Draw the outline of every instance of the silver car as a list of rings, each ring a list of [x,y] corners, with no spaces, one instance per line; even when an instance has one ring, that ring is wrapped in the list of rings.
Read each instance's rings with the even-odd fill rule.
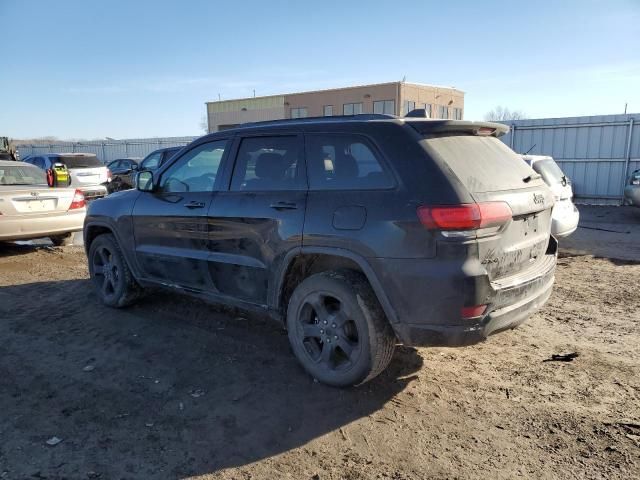
[[[566,176],[551,156],[533,155],[522,155],[525,162],[531,166],[534,171],[540,174],[545,182],[553,192],[555,203],[552,214],[552,226],[551,231],[554,236],[559,238],[569,236],[577,229],[579,221],[579,211],[572,201],[573,193],[570,180]]]
[[[23,160],[47,172],[56,164],[62,164],[66,166],[69,172],[71,180],[70,186],[78,189],[82,191],[87,201],[106,196],[108,192],[106,186],[111,179],[109,170],[94,154],[80,153],[49,153],[31,155]]]
[[[624,190],[624,195],[625,203],[633,206],[640,207],[640,170],[635,170],[631,175],[627,184]]]
[[[50,188],[47,184],[45,172],[24,162],[0,161],[0,241],[24,240],[47,237],[56,245],[70,244],[73,233],[82,230],[86,211],[84,194],[76,188]]]

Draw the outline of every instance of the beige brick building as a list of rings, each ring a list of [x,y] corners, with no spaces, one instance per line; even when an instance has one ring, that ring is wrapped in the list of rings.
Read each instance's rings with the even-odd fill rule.
[[[206,102],[209,133],[237,126],[243,123],[259,121],[289,118],[380,113],[402,116],[413,109],[420,108],[426,109],[431,118],[462,119],[464,111],[464,92],[454,88],[403,82],[386,83],[268,96],[210,102]]]

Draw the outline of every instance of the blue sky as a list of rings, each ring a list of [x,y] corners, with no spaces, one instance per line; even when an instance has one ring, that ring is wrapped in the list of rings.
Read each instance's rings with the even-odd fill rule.
[[[0,21],[2,25],[2,53],[0,81],[0,134],[19,138],[47,136],[81,138],[199,135],[206,100],[225,99],[261,95],[397,80],[455,86],[465,91],[465,119],[479,119],[497,104],[525,111],[530,118],[621,113],[627,101],[631,112],[640,112],[640,0],[492,1],[348,1],[344,0],[296,1],[112,1],[60,0],[56,1],[0,0]]]

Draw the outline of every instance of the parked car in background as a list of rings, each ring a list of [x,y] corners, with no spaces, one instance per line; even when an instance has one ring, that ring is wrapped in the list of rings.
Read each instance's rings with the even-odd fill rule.
[[[624,189],[624,203],[633,206],[640,207],[640,169],[632,172]]]
[[[497,137],[508,129],[500,124],[395,117],[386,115],[357,115],[262,122],[218,132],[196,140],[155,171],[139,170],[136,188],[91,203],[83,232],[90,274],[99,300],[112,307],[132,305],[144,286],[160,286],[239,307],[267,312],[285,323],[292,350],[304,368],[317,380],[337,387],[364,383],[387,367],[397,342],[417,346],[437,345],[460,346],[480,341],[493,333],[516,327],[546,302],[552,291],[558,246],[550,231],[553,195],[542,179]]]
[[[184,147],[168,147],[155,150],[146,156],[140,163],[140,170],[155,170],[162,166],[180,150]]]
[[[82,230],[86,212],[84,195],[77,188],[52,188],[48,186],[45,172],[27,163],[16,161],[0,161],[0,241],[10,241],[49,237],[56,246],[69,243],[74,232]]]
[[[106,185],[110,180],[110,173],[106,166],[100,162],[95,154],[79,153],[50,153],[46,154],[42,154],[30,155],[23,160],[47,172],[53,168],[55,164],[59,163],[65,165],[69,172],[71,178],[71,182],[69,186],[81,190],[87,201],[106,196],[108,192]]]
[[[570,181],[551,156],[531,155],[522,155],[524,161],[536,172],[541,175],[554,194],[555,205],[553,209],[551,230],[553,235],[558,238],[566,237],[570,235],[577,229],[579,221],[579,212],[572,200],[573,193]]]
[[[108,183],[107,188],[110,193],[117,191],[130,189],[133,188],[135,172],[136,172],[142,159],[138,157],[128,157],[114,160],[108,163],[107,167],[111,173],[111,182]]]

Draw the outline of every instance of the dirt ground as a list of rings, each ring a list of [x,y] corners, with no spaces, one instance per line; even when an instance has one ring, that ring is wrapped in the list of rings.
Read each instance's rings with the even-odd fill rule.
[[[427,349],[399,348],[388,371],[360,389],[337,390],[316,383],[301,370],[289,350],[286,334],[270,321],[164,293],[149,296],[132,309],[119,311],[100,306],[91,290],[82,247],[50,248],[14,245],[0,250],[0,479],[125,478],[290,479],[559,478],[640,478],[640,213],[626,209],[582,208],[583,226],[562,248],[553,296],[545,308],[518,329],[491,337],[486,343],[462,349],[439,348]],[[547,361],[553,354],[579,352],[573,362]],[[54,437],[62,441],[53,446],[46,443]]]

